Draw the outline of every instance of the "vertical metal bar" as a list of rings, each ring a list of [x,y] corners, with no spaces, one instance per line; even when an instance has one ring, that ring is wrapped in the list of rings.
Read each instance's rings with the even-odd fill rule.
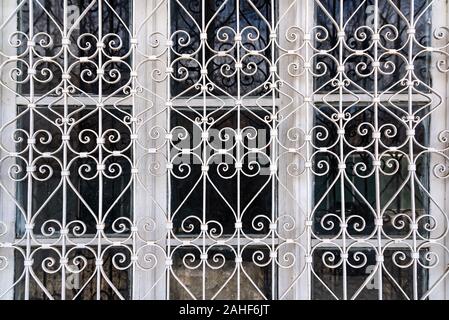
[[[306,230],[306,256],[307,282],[307,297],[310,301],[312,297],[312,225],[305,224]],[[306,211],[306,217],[307,221],[313,221],[313,216],[312,209],[313,205],[311,203],[312,199],[312,185],[313,177],[310,168],[306,168],[306,190],[307,194]],[[308,136],[312,133],[310,131],[313,126],[313,105],[307,101],[305,101],[306,115],[306,127],[305,131]],[[311,85],[313,91],[313,76],[310,80],[310,69],[305,69],[305,97],[311,98],[310,87]],[[310,30],[309,27],[310,22],[309,19],[309,0],[305,0],[305,34],[309,35]],[[306,141],[306,161],[311,161],[311,141]],[[308,63],[310,58],[309,55],[309,50],[310,40],[305,40],[305,56],[304,61]],[[309,122],[311,121],[310,117],[312,117],[312,124]],[[310,107],[312,111],[308,111]]]
[[[344,166],[339,167],[340,190],[341,212],[341,226],[340,226],[342,233],[342,256],[341,254],[343,273],[343,299],[347,300],[347,267],[346,234],[347,230],[345,226],[346,225],[345,202],[345,176],[344,172],[345,170]],[[344,111],[343,74],[344,71],[338,71],[339,81],[339,118],[338,125],[339,129],[344,129],[344,124],[343,120],[344,116],[343,110]],[[339,25],[338,32],[344,32],[344,0],[340,0],[339,13]],[[344,142],[343,135],[339,134],[339,164],[344,165]],[[344,59],[343,55],[344,51],[344,38],[339,38],[339,66],[344,66]]]
[[[239,259],[236,261],[237,265],[237,299],[240,300],[241,298],[241,269],[242,265],[241,238],[241,228],[237,228],[237,254]],[[241,117],[241,72],[240,68],[236,68],[237,86],[237,99],[236,103],[237,115],[237,133],[241,135],[241,123],[240,125]],[[237,170],[237,223],[240,223],[242,221],[241,208],[241,170]],[[241,37],[240,26],[240,0],[236,0],[236,36]],[[236,40],[236,63],[241,63],[240,51],[241,47],[241,42]],[[236,149],[237,157],[238,161],[243,162],[241,158],[241,150],[242,146],[240,141],[237,145],[237,151]]]
[[[98,112],[98,138],[102,140],[103,132],[103,128],[102,119],[103,115],[102,111],[103,105],[103,90],[102,79],[103,75],[98,71],[103,69],[103,60],[102,56],[103,52],[103,11],[103,0],[98,0],[98,41],[97,45],[98,55],[98,67],[97,71],[98,81],[98,100],[97,104]],[[102,233],[102,227],[104,224],[102,212],[103,210],[103,172],[97,168],[99,184],[98,211],[98,222],[101,226],[97,226],[97,253],[96,270],[97,274],[96,281],[96,296],[97,300],[101,300],[101,280],[102,276],[101,272],[102,268],[102,249],[101,245]],[[103,145],[97,141],[98,151],[98,165],[103,165]]]
[[[30,296],[30,285],[31,253],[31,234],[33,231],[33,227],[31,223],[32,219],[33,199],[33,178],[32,174],[33,166],[33,151],[34,123],[34,112],[33,107],[35,107],[34,86],[33,69],[34,71],[33,58],[33,52],[34,44],[33,46],[34,30],[34,5],[33,0],[29,0],[29,17],[28,15],[29,22],[28,26],[29,28],[29,40],[28,45],[29,55],[28,59],[29,67],[28,73],[29,77],[30,88],[29,107],[28,105],[29,113],[29,118],[28,163],[27,174],[28,172],[27,183],[27,218],[25,231],[26,233],[26,254],[25,273],[25,300],[29,300]]]
[[[67,180],[68,176],[64,173],[62,176],[62,203],[62,230],[66,230],[67,226]],[[68,110],[68,80],[63,78],[63,100],[64,106],[63,115],[64,119],[67,119],[69,111]],[[63,5],[63,40],[68,39],[68,21],[67,17],[68,13],[67,6],[67,0],[64,0]],[[66,295],[66,265],[62,264],[61,273],[61,299],[65,301]],[[63,43],[63,73],[68,74],[69,63],[68,62],[68,44]],[[67,145],[68,141],[66,139],[62,139],[63,149],[63,172],[68,172],[67,153]],[[67,234],[63,233],[62,240],[61,257],[65,259],[66,258],[66,248]],[[68,130],[67,121],[63,121],[63,135],[68,137]]]
[[[383,263],[379,257],[379,256],[383,256],[382,251],[382,226],[380,223],[382,220],[380,189],[380,168],[379,145],[379,138],[374,138],[374,160],[378,164],[374,166],[375,172],[375,199],[376,207],[375,226],[377,230],[377,247],[378,252],[376,258],[377,263],[377,274],[379,286],[378,291],[378,296],[379,300],[383,300],[382,279],[382,273]],[[378,103],[379,98],[378,87],[378,82],[379,72],[378,67],[374,67],[374,100],[373,104],[374,112],[374,131],[379,133],[379,126]],[[375,0],[374,5],[374,34],[379,36],[379,5],[378,0]],[[376,39],[374,42],[374,56],[373,58],[374,62],[378,62],[378,43]],[[375,268],[373,272],[376,272]]]
[[[171,18],[172,20],[171,11],[171,2],[176,0],[167,0],[167,38],[168,42],[167,51],[167,69],[171,64],[171,55],[172,51],[171,38]],[[166,93],[166,127],[168,132],[171,132],[171,78],[170,74],[167,74]],[[172,216],[171,215],[171,196],[172,198],[171,189],[171,171],[167,170],[167,223],[171,223]],[[170,299],[170,281],[171,265],[167,265],[166,276],[166,286],[167,300]],[[171,259],[171,229],[167,229],[167,254],[166,259]],[[167,161],[171,163],[172,160],[171,155],[171,150],[170,145],[171,144],[167,143]]]
[[[202,218],[201,220],[203,225],[207,225],[207,210],[206,206],[207,192],[207,171],[202,171]],[[207,83],[205,74],[201,73],[202,85],[203,111],[202,132],[207,132],[207,122],[203,120],[207,118],[207,100],[206,87]],[[206,43],[207,39],[200,37],[201,55],[201,70],[207,70],[206,61]],[[206,34],[206,7],[205,0],[201,0],[201,31],[199,32]],[[202,260],[202,299],[205,300],[206,298],[206,260]],[[207,142],[203,138],[202,143],[202,166],[207,166]],[[206,231],[202,231],[202,254],[206,256]]]
[[[416,255],[418,255],[417,248],[417,239],[416,216],[415,193],[415,172],[413,169],[415,165],[413,146],[414,142],[414,135],[407,133],[408,137],[409,153],[409,166],[408,170],[409,172],[410,186],[411,208],[412,219],[411,230],[412,228],[413,246],[412,256],[413,262],[413,299],[418,300],[418,288],[417,284],[418,280],[417,270],[418,268]],[[408,47],[408,56],[407,60],[408,66],[408,114],[409,118],[408,125],[409,125],[408,130],[413,130],[413,122],[412,118],[413,114],[413,61],[414,63],[413,54],[413,44],[415,31],[414,30],[414,12],[415,8],[414,4],[414,0],[410,0],[410,19],[407,31],[409,44]]]

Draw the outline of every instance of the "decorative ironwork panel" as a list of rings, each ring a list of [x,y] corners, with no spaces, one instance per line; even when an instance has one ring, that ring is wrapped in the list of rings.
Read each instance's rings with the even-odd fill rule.
[[[0,2],[0,110],[0,298],[8,299],[448,299],[448,206],[446,193],[448,172],[447,73],[448,46],[447,5],[443,0],[5,0]]]

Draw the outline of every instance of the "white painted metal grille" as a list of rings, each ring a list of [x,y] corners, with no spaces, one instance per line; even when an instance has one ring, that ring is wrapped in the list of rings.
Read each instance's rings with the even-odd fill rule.
[[[448,33],[446,0],[100,0],[4,0],[0,2],[1,25],[0,64],[1,87],[0,168],[0,296],[4,299],[443,299],[448,297],[448,221],[446,193],[448,130],[446,106]]]

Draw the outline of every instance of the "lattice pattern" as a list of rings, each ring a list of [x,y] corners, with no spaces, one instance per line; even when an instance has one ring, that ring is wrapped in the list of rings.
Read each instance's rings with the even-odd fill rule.
[[[448,33],[445,1],[409,0],[148,0],[7,0],[0,2],[2,40],[0,54],[1,95],[0,160],[0,297],[14,299],[410,299],[447,298],[448,220],[445,197],[447,170],[446,84]]]

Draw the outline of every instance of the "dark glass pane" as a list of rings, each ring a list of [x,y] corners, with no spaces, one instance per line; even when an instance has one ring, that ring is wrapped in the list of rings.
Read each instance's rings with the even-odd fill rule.
[[[317,53],[315,60],[315,88],[321,91],[331,91],[339,89],[330,81],[338,76],[337,68],[339,57],[345,62],[344,77],[352,81],[348,88],[352,91],[374,91],[374,75],[372,63],[375,56],[372,35],[372,29],[374,25],[374,0],[356,0],[350,1],[326,0],[320,2],[324,8],[316,5],[315,10],[318,40],[314,41],[317,50],[325,50],[327,53]],[[379,91],[395,91],[405,87],[399,81],[407,76],[406,63],[409,52],[407,25],[407,21],[398,14],[397,9],[410,21],[410,0],[401,0],[393,2],[386,0],[378,0],[379,9],[378,26],[380,37],[377,53],[380,65],[377,77]],[[427,85],[431,86],[430,69],[430,54],[423,51],[423,46],[430,46],[431,26],[431,9],[427,7],[429,0],[414,0],[414,13],[415,20],[421,13],[425,12],[416,22],[415,27],[416,31],[412,49],[414,60],[414,74],[413,79],[418,79]],[[343,23],[345,27],[345,42],[341,58],[337,25],[333,24],[332,19],[339,25],[341,16],[340,9],[340,2],[343,2]],[[365,50],[365,55],[356,55],[355,50]],[[419,89],[428,91],[428,87],[420,85]],[[397,49],[396,53],[390,53],[388,49]]]
[[[220,0],[206,0],[204,13],[201,9],[201,1],[180,0],[182,1],[171,1],[171,13],[176,17],[171,23],[173,47],[172,54],[173,67],[172,94],[176,96],[180,94],[191,96],[200,93],[199,88],[194,86],[200,79],[200,75],[202,59],[202,50],[205,50],[205,59],[207,63],[208,81],[216,84],[212,92],[216,96],[229,95],[233,96],[237,95],[237,77],[235,73],[235,59],[239,53],[242,58],[242,68],[240,83],[241,88],[240,94],[258,95],[266,89],[261,85],[268,80],[270,73],[271,46],[269,46],[269,27],[262,17],[271,23],[271,0],[265,0],[251,1],[256,8],[252,7],[248,1],[240,1],[240,12],[236,13],[236,0],[230,0],[225,3]],[[200,49],[200,31],[203,14],[208,25],[206,45]],[[240,24],[240,30],[243,30],[241,46],[236,49],[234,40],[237,27],[237,18]],[[218,51],[226,51],[226,56],[218,56]],[[191,58],[182,58],[181,54],[191,54]],[[261,54],[250,54],[249,50],[256,50]],[[259,37],[255,39],[257,32]],[[226,70],[229,65],[230,70]]]
[[[37,81],[34,81],[34,94],[41,94],[60,94],[60,90],[55,93],[56,88],[62,85],[62,72],[65,61],[70,69],[70,84],[80,90],[76,93],[98,94],[98,79],[94,80],[97,75],[97,68],[101,56],[102,62],[100,67],[104,68],[103,94],[121,94],[123,86],[130,80],[129,56],[131,36],[126,28],[130,28],[132,7],[132,1],[122,0],[109,0],[110,7],[104,2],[102,8],[102,40],[105,45],[101,54],[98,53],[97,40],[99,34],[98,1],[91,7],[92,1],[88,0],[67,0],[67,13],[70,45],[66,62],[62,50],[62,34],[64,14],[64,1],[56,0],[42,0],[38,2],[33,1],[33,27],[35,47],[32,56],[27,51],[27,40],[20,38],[22,42],[18,49],[18,66],[24,73],[23,77],[27,77],[29,59],[32,58],[35,65]],[[30,25],[29,14],[29,4],[27,1],[20,9],[18,13],[18,27],[21,32],[28,34]],[[19,92],[26,95],[30,93],[30,79],[19,85]],[[89,57],[89,62],[80,62],[80,57]],[[119,61],[111,61],[111,56],[120,57]],[[51,61],[43,61],[41,57],[51,57]],[[74,24],[81,15],[81,21]],[[92,71],[92,75],[87,74]]]
[[[382,286],[379,281],[376,269],[376,254],[375,250],[368,248],[352,248],[348,255],[348,262],[346,272],[347,280],[347,291],[348,299],[352,298],[363,285],[364,281],[374,272],[376,273],[372,279],[368,282],[357,296],[356,299],[363,300],[378,300],[379,290],[382,288],[383,300],[398,300],[413,299],[413,266],[409,264],[412,259],[408,248],[397,248],[385,249],[384,254],[384,261],[382,267]],[[341,263],[340,254],[340,250],[322,248],[315,251],[313,258],[313,269],[316,274],[313,278],[312,283],[312,300],[324,300],[335,299],[332,293],[339,299],[343,299],[343,267]],[[428,285],[429,269],[425,268],[418,264],[417,278],[416,282],[418,286],[418,296],[422,296],[426,292]],[[425,261],[426,250],[421,250],[420,255],[420,259],[424,267],[428,265]],[[405,260],[401,260],[403,254]]]
[[[89,249],[80,249],[66,248],[69,250],[65,284],[66,288],[65,293],[68,300],[72,299],[79,300],[95,300],[97,297],[96,258],[92,251],[96,252],[97,247]],[[38,280],[54,299],[61,299],[62,282],[62,277],[60,267],[60,256],[52,249],[34,248],[32,268],[34,275],[30,276],[30,286],[29,291],[30,299],[35,300],[49,299],[41,287],[38,283]],[[120,298],[111,286],[105,279],[106,276],[124,299],[131,299],[131,275],[129,265],[130,259],[129,250],[122,248],[110,248],[103,250],[103,263],[101,267],[105,273],[101,277],[100,293],[101,300],[117,300]],[[15,256],[15,281],[20,280],[15,288],[14,295],[14,299],[24,300],[25,282],[23,277],[24,269],[24,262],[23,255],[16,251]],[[125,258],[125,262],[120,262],[122,254]],[[50,264],[54,261],[54,265]]]
[[[270,137],[269,126],[261,120],[268,114],[261,111],[254,112],[241,110],[240,115],[240,123],[244,148],[240,146],[240,155],[247,153],[243,160],[240,178],[240,190],[238,189],[237,176],[235,167],[237,154],[235,131],[237,127],[237,113],[232,111],[215,111],[209,115],[208,134],[206,153],[210,163],[204,191],[201,164],[203,148],[201,137],[201,126],[195,119],[199,116],[195,111],[183,111],[179,112],[172,112],[171,125],[174,138],[171,152],[174,166],[171,181],[171,203],[175,233],[187,235],[197,234],[201,231],[199,223],[203,215],[203,198],[205,202],[205,213],[207,222],[211,221],[209,227],[217,227],[225,234],[234,234],[235,228],[237,207],[239,202],[242,215],[242,231],[249,234],[265,234],[269,231],[266,219],[255,217],[259,215],[271,217],[272,205],[272,184],[270,179],[269,160],[271,147],[268,145]],[[265,146],[264,154],[248,152],[248,148]],[[181,149],[193,149],[196,156],[190,155],[182,155]],[[219,154],[219,149],[229,149],[233,157]],[[190,231],[183,230],[191,223],[195,225],[194,229]],[[259,221],[264,222],[262,230],[255,227]],[[191,172],[186,176],[185,165],[189,165]],[[186,139],[178,139],[180,134],[185,135]]]
[[[219,246],[208,249],[208,256],[203,279],[203,269],[200,257],[200,251],[195,248],[185,247],[176,249],[173,254],[173,261],[172,272],[170,278],[170,299],[174,299],[178,300],[183,299],[192,300],[192,295],[198,299],[202,299],[202,285],[205,280],[205,295],[206,299],[214,298],[218,299],[233,300],[237,299],[238,286],[236,270],[235,251],[225,247],[217,247]],[[252,247],[246,247],[242,253],[242,259],[241,268],[244,269],[247,275],[241,272],[240,283],[240,299],[257,300],[265,298],[272,299],[271,294],[271,287],[272,283],[271,274],[272,265],[270,264],[269,251],[264,248]],[[180,284],[176,277],[188,288],[189,292]]]
[[[102,154],[105,166],[103,177],[102,191],[100,195],[99,177],[97,170],[97,162],[99,158],[96,134],[99,130],[98,109],[92,106],[69,106],[68,111],[71,125],[69,135],[67,155],[67,163],[70,164],[66,196],[66,222],[73,225],[83,222],[86,227],[84,234],[96,233],[96,223],[94,217],[98,217],[99,197],[102,196],[105,232],[120,235],[112,230],[114,222],[121,217],[131,217],[131,196],[132,190],[129,184],[131,177],[131,149],[130,130],[126,123],[132,107],[127,106],[116,108],[107,105],[102,113],[102,128],[105,141]],[[63,159],[61,118],[64,106],[37,106],[33,116],[34,136],[36,140],[33,156],[36,168],[32,182],[32,212],[35,224],[33,233],[46,235],[50,227],[55,227],[58,232],[52,236],[59,236],[59,227],[49,220],[54,219],[61,223],[63,214],[63,194],[61,168]],[[17,125],[16,139],[23,138],[22,142],[17,144],[17,152],[26,159],[28,158],[27,138],[23,132],[30,133],[30,110],[19,105]],[[17,182],[17,198],[22,208],[27,208],[27,179]],[[19,237],[24,234],[24,217],[18,209],[16,228]],[[17,164],[24,170],[25,163],[18,157]],[[120,151],[120,155],[113,155],[113,151]],[[81,157],[81,153],[88,153],[87,157]],[[22,177],[23,173],[18,173],[16,177]],[[42,157],[47,152],[49,157]],[[122,174],[117,175],[120,169]]]
[[[324,105],[316,109],[315,120],[314,144],[316,148],[329,147],[329,152],[318,151],[313,160],[315,172],[322,173],[328,170],[325,175],[316,174],[314,185],[314,201],[318,206],[314,216],[314,229],[316,234],[331,236],[340,232],[340,221],[343,204],[349,234],[357,237],[371,235],[375,228],[376,188],[372,154],[375,153],[372,134],[374,123],[374,109],[363,104],[345,108],[350,120],[345,121],[345,131],[342,149],[346,162],[343,197],[340,183],[341,179],[338,158],[334,155],[340,155],[340,147],[337,120],[332,119],[336,109]],[[410,151],[407,133],[407,125],[397,118],[402,116],[401,112],[381,107],[378,110],[378,121],[381,133],[378,152],[381,157],[379,181],[380,205],[383,215],[383,232],[390,236],[406,236],[410,231],[412,208],[411,184],[408,168],[410,162],[407,157]],[[429,153],[420,154],[429,143],[429,117],[416,124],[414,143],[412,145],[414,156],[420,155],[416,160],[416,177],[428,191],[429,185]],[[415,180],[415,213],[417,217],[429,214],[429,198],[423,189],[418,187]],[[419,219],[418,232],[425,237],[429,235],[426,229],[427,218]],[[422,108],[428,111],[426,107],[416,105],[415,109]],[[397,147],[397,150],[391,150],[392,147]],[[334,184],[335,179],[340,179]],[[325,164],[324,168],[319,166]]]

